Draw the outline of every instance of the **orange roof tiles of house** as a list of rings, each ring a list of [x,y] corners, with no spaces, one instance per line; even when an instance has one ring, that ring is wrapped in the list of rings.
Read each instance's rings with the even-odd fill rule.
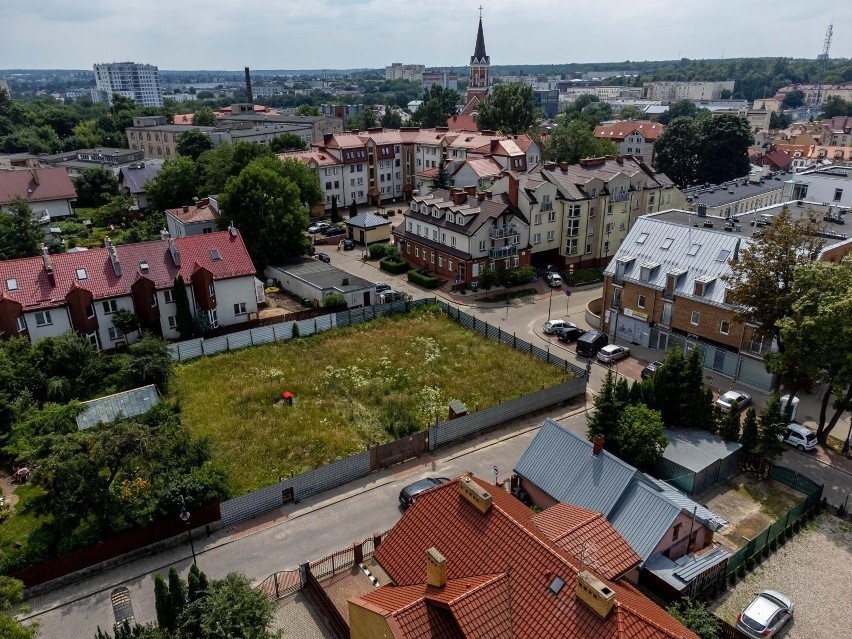
[[[449,130],[454,131],[476,132],[478,129],[475,118],[469,114],[462,114],[460,115],[456,115],[450,116],[447,120],[447,126]]]
[[[194,116],[193,112],[186,114],[176,114],[173,116],[172,123],[176,125],[189,125],[193,124]]]
[[[66,294],[74,287],[81,287],[91,292],[97,300],[130,295],[132,285],[140,278],[150,279],[158,289],[171,288],[175,278],[180,273],[188,284],[197,270],[203,268],[210,272],[215,280],[254,275],[255,270],[240,234],[233,235],[226,231],[173,239],[180,254],[180,267],[174,265],[167,239],[115,246],[121,268],[121,275],[116,276],[111,263],[108,249],[102,248],[79,252],[50,255],[54,282],[49,278],[42,257],[33,257],[0,262],[0,286],[4,291],[4,297],[19,302],[25,312],[64,305]],[[7,282],[13,278],[18,288],[9,292]],[[148,263],[147,273],[142,271],[141,263]],[[85,277],[80,279],[78,269],[85,270]],[[214,259],[213,248],[218,252],[218,259]]]
[[[501,164],[491,157],[483,158],[472,158],[458,164],[458,166],[450,171],[453,176],[467,164],[479,177],[489,177],[497,175],[504,170]]]
[[[0,170],[0,206],[8,204],[16,195],[31,203],[58,200],[68,200],[76,198],[76,192],[66,169],[61,167],[51,167],[47,168],[10,170]]]
[[[169,214],[185,223],[191,223],[218,220],[220,216],[215,207],[212,205],[207,197],[197,201],[194,205],[165,210]]]
[[[615,594],[614,608],[604,620],[576,597],[578,574],[583,568],[596,572],[592,566],[583,565],[564,548],[573,530],[600,533],[594,544],[610,545],[612,538],[589,511],[565,508],[539,520],[517,499],[472,476],[471,480],[491,494],[492,505],[484,514],[459,494],[459,479],[423,493],[375,551],[374,557],[396,585],[386,585],[364,597],[350,599],[350,604],[384,615],[396,638],[419,639],[428,637],[451,638],[475,636],[527,638],[652,639],[697,639],[696,635],[630,586],[609,581],[604,574],[596,573]],[[446,558],[446,586],[438,588],[425,585],[426,551],[433,546]],[[627,566],[627,551],[622,547],[614,552],[614,562]],[[555,594],[549,589],[557,576],[565,583]],[[605,557],[610,548],[597,550],[598,556]],[[557,535],[560,543],[552,541],[546,531]]]
[[[666,127],[662,124],[648,121],[621,121],[610,124],[605,124],[597,126],[594,131],[595,137],[604,138],[621,141],[633,133],[638,131],[647,141],[655,141]]]

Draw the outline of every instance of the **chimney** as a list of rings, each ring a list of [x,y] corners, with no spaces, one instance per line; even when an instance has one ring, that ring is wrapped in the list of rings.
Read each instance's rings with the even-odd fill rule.
[[[180,258],[180,253],[178,248],[173,237],[168,237],[168,247],[172,257],[173,262],[176,267],[180,267],[181,263]]]
[[[479,484],[472,480],[470,476],[466,476],[458,482],[460,495],[469,502],[483,514],[487,513],[492,504],[492,498],[489,492],[480,486]]]
[[[476,195],[478,202],[481,202],[485,200],[486,194],[484,191],[480,191]]]
[[[467,193],[463,189],[454,187],[451,191],[451,198],[454,204],[459,205],[464,204],[467,200]]]
[[[602,619],[606,619],[613,607],[615,602],[615,592],[605,584],[589,572],[583,571],[577,575],[576,594],[577,598],[581,601]]]
[[[508,197],[510,204],[516,207],[518,206],[518,198],[519,182],[517,178],[511,171],[508,175]]]
[[[253,103],[253,96],[251,80],[250,75],[250,70],[248,66],[245,69],[245,79],[247,99],[248,103]]]
[[[472,197],[476,195],[476,186],[466,186],[465,185],[464,190],[467,194],[467,195]]]
[[[104,237],[104,245],[107,250],[114,273],[116,277],[121,277],[122,273],[121,267],[116,248],[112,243],[109,237]]]
[[[196,208],[199,209],[207,207],[209,204],[209,198],[201,198],[196,201]]]
[[[31,171],[32,181],[37,185],[41,184],[40,183],[39,179],[38,170],[36,169],[31,169],[30,173]]]
[[[593,456],[597,457],[601,452],[603,448],[604,440],[604,435],[598,435],[594,438],[593,447]]]
[[[232,220],[228,228],[228,232],[230,233],[231,237],[237,237],[238,233],[238,231],[233,222]]]
[[[569,163],[567,162],[560,162],[559,164],[559,168],[562,170],[567,170],[569,165]],[[580,161],[581,165],[582,165],[582,160]]]
[[[446,560],[436,548],[432,547],[426,551],[427,559],[426,563],[427,573],[427,577],[426,581],[428,586],[443,588],[446,584],[446,573],[447,571]]]
[[[189,212],[189,206],[187,205],[185,205],[181,208],[183,208],[183,212],[185,213]]]
[[[44,268],[50,279],[52,284],[54,282],[52,262],[47,246],[44,244],[40,245]]]
[[[161,229],[160,234],[160,239],[163,240],[168,240],[171,236],[169,232],[165,229]]]

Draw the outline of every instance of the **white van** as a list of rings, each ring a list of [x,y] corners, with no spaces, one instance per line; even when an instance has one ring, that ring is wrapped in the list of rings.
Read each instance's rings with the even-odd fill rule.
[[[549,273],[546,278],[549,285],[553,288],[557,288],[562,286],[563,282],[561,276],[557,273]]]

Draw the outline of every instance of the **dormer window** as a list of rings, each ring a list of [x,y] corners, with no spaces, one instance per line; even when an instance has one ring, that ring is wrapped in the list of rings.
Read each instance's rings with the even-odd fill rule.
[[[76,270],[76,276],[78,281],[83,281],[87,279],[87,273],[85,269],[83,268],[79,268],[77,269]]]
[[[640,233],[640,234],[636,240],[636,244],[642,244],[646,241],[649,236],[649,234],[644,232],[642,233]]]
[[[7,290],[10,291],[14,291],[19,289],[17,279],[13,278],[8,278],[6,281]]]
[[[702,276],[696,279],[694,287],[694,293],[696,297],[704,297],[709,291],[716,277],[710,276]]]
[[[646,262],[641,265],[640,270],[640,280],[649,282],[655,271],[659,267],[659,263],[653,262]]]

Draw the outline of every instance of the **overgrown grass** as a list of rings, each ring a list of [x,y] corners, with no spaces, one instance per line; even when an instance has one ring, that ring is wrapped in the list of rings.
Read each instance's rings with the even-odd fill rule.
[[[29,535],[41,524],[41,520],[32,514],[25,511],[25,505],[31,498],[43,492],[41,488],[29,484],[16,486],[14,493],[19,499],[14,509],[14,513],[0,523],[0,551],[12,551],[16,543],[26,545]]]
[[[308,470],[365,449],[368,444],[385,442],[428,425],[437,415],[445,420],[450,399],[460,399],[473,412],[563,381],[564,372],[520,352],[467,331],[437,311],[425,309],[406,315],[399,315],[299,339],[247,349],[197,360],[177,367],[173,395],[181,402],[184,423],[194,435],[209,437],[216,458],[227,466],[236,495]],[[277,400],[285,389],[295,393],[294,406],[280,405]]]

